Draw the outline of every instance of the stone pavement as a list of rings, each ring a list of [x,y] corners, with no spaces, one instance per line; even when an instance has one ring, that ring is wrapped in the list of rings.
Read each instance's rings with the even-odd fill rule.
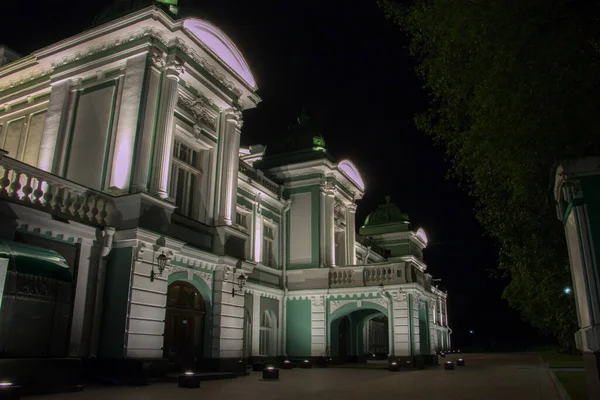
[[[559,395],[540,357],[533,353],[512,354],[462,354],[467,367],[458,367],[453,371],[446,371],[441,367],[417,371],[389,372],[385,370],[369,369],[320,368],[280,370],[280,382],[260,381],[261,373],[255,371],[249,376],[231,380],[209,381],[201,382],[201,389],[179,389],[175,383],[161,383],[140,387],[87,387],[83,392],[42,396],[33,396],[25,398],[32,400],[97,400],[101,399],[126,400],[233,399],[238,398],[246,400],[305,399],[389,399],[396,398],[416,400],[457,399],[560,400]],[[457,354],[440,359],[440,363],[457,359]]]

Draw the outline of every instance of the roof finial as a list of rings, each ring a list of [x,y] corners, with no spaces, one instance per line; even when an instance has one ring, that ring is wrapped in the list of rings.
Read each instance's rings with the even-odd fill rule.
[[[386,204],[389,204],[387,205],[391,204],[391,197],[389,194],[385,196]]]

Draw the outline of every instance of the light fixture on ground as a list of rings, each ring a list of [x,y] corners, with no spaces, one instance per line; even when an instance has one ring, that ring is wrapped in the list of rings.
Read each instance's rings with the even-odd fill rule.
[[[178,375],[178,387],[183,388],[199,388],[200,386],[200,376],[198,375],[192,371],[187,371],[183,374]]]
[[[463,366],[464,368],[465,364],[465,360],[461,358],[459,358],[456,363],[457,366]]]
[[[454,363],[451,361],[447,361],[444,365],[444,369],[447,370],[454,370]]]
[[[253,365],[252,369],[254,373],[255,372],[262,371],[265,367],[265,363],[261,362],[255,362]]]
[[[279,380],[279,369],[272,366],[268,366],[262,370],[262,379],[265,380]]]
[[[286,360],[282,363],[281,368],[284,369],[292,369],[293,367],[293,365],[290,360]]]
[[[155,278],[158,277],[162,276],[162,274],[166,267],[168,260],[168,259],[164,252],[157,256],[156,260],[156,264],[158,272],[156,273],[155,274],[154,268],[154,264],[153,262],[152,267],[150,275],[150,281],[154,281]]]
[[[300,364],[301,368],[312,368],[312,364],[309,360],[305,360]]]
[[[395,372],[400,370],[400,369],[399,365],[397,361],[391,361],[389,365],[389,371],[391,372]]]
[[[224,282],[232,284],[232,290],[231,292],[233,298],[237,294],[243,294],[243,289],[245,285],[247,278],[244,272],[242,271],[237,279],[232,279],[230,280],[224,279]],[[238,269],[242,269],[242,261],[238,260],[235,267],[232,270],[233,276],[234,278]],[[236,283],[238,288],[236,291]]]

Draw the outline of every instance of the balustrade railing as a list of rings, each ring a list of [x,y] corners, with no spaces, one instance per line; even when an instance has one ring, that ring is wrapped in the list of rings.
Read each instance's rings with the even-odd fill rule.
[[[98,226],[111,226],[116,212],[114,199],[108,195],[88,188],[13,159],[7,156],[5,151],[0,150],[0,198],[30,207],[39,209],[60,217]]]
[[[331,288],[340,287],[372,286],[395,284],[406,282],[402,272],[403,268],[402,264],[389,264],[386,265],[343,266],[331,268],[329,272],[329,285]]]
[[[240,160],[238,170],[252,180],[255,181],[270,191],[277,195],[281,195],[281,186],[271,180],[265,176],[257,170],[246,163]]]

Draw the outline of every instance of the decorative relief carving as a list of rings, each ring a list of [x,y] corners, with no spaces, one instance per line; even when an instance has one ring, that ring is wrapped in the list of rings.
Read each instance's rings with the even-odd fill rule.
[[[329,196],[335,196],[336,190],[335,186],[333,183],[329,182],[322,182],[320,185],[320,192],[325,194]]]
[[[173,265],[169,265],[167,268],[168,270],[168,274],[171,275],[175,273],[181,272],[185,272],[187,273],[189,271],[188,268],[186,268],[178,266]]]
[[[332,314],[338,309],[347,304],[356,303],[356,300],[334,300],[330,302],[330,314]]]
[[[169,60],[165,63],[164,69],[167,77],[178,78],[179,76],[180,75],[184,73],[184,65],[183,61],[177,58],[173,58]]]
[[[163,52],[156,48],[152,48],[152,49],[149,53],[150,60],[153,66],[154,66],[159,69],[161,69],[165,66],[166,62],[165,60],[165,56]]]
[[[208,286],[211,290],[212,288],[212,274],[204,272],[193,270],[193,274],[197,276],[203,280]]]
[[[399,290],[391,293],[392,295],[393,302],[397,302],[406,301],[407,299],[407,293],[401,290]]]
[[[203,99],[199,97],[191,100],[185,99],[179,99],[178,104],[179,106],[188,112],[193,115],[197,122],[203,123],[213,130],[216,130],[217,126],[217,119],[215,115],[211,112]],[[194,128],[196,129],[196,125]]]
[[[311,301],[313,306],[323,306],[325,302],[325,296],[321,295],[317,296],[311,297]]]
[[[238,110],[234,109],[230,109],[226,111],[226,118],[227,122],[229,122],[235,125],[238,129],[242,129],[243,123],[243,118],[242,113]]]
[[[4,85],[0,86],[0,92],[6,90],[13,88],[44,76],[52,74],[53,69],[47,69],[38,72],[32,73],[18,80],[10,81]]]
[[[387,309],[389,301],[387,298],[383,297],[379,298],[371,299],[364,299],[364,302],[367,303],[371,303],[376,304],[382,307]]]
[[[144,253],[147,248],[146,244],[145,243],[140,241],[137,246],[135,250],[135,259],[138,260],[142,259]]]

